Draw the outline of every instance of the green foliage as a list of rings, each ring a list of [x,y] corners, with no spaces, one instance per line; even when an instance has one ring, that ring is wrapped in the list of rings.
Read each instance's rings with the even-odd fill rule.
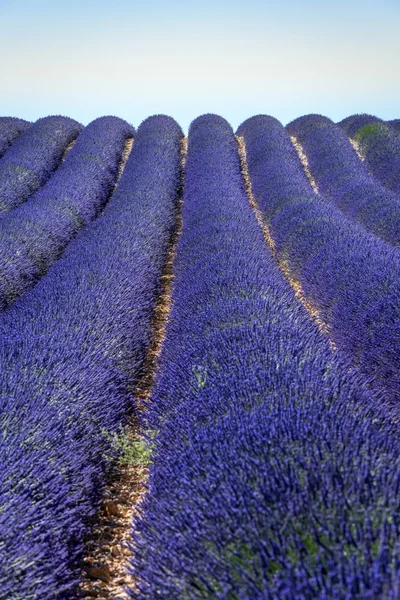
[[[121,426],[118,430],[111,435],[107,432],[103,432],[106,438],[111,441],[112,447],[119,463],[124,464],[146,466],[150,465],[152,455],[155,445],[152,441],[157,434],[157,430],[148,430],[142,433],[132,431],[125,427]],[[112,457],[105,457],[110,460]]]
[[[195,376],[196,380],[196,382],[199,388],[203,388],[206,384],[207,378],[207,368],[201,365],[197,365],[192,367],[192,370]]]
[[[379,123],[369,123],[364,126],[360,128],[357,132],[355,136],[355,140],[358,142],[362,141],[362,140],[371,136],[376,133],[380,132],[383,126]]]

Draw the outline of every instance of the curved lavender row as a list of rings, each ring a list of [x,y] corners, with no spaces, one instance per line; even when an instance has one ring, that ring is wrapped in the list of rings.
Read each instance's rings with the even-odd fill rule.
[[[109,197],[117,177],[119,165],[125,141],[134,134],[133,128],[123,120],[115,117],[100,117],[87,126],[80,136],[64,162],[50,180],[29,200],[0,220],[0,309],[6,308],[19,296],[38,281],[47,271],[76,233],[97,216]]]
[[[128,411],[135,410],[132,393],[151,337],[151,317],[159,291],[162,268],[168,252],[168,243],[176,220],[177,188],[180,184],[180,140],[182,133],[178,125],[168,117],[157,116],[147,120],[139,127],[132,152],[113,198],[97,221],[80,233],[46,277],[0,317],[1,351],[1,394],[0,429],[5,437],[0,447],[0,528],[2,568],[0,579],[0,597],[14,600],[21,598],[72,599],[80,573],[75,561],[83,552],[83,537],[87,531],[87,519],[98,506],[104,484],[105,454],[111,454],[110,441],[103,433],[115,431]]]
[[[281,264],[288,268],[289,274],[302,285],[306,299],[311,302],[320,313],[322,320],[328,324],[332,337],[337,346],[345,351],[388,400],[397,404],[400,400],[400,376],[398,368],[400,357],[400,321],[398,308],[400,301],[400,260],[398,251],[345,217],[339,209],[313,192],[288,134],[280,123],[272,117],[256,116],[243,123],[237,132],[245,139],[249,172],[254,194],[275,245],[276,255]]]
[[[400,518],[397,491],[400,481],[399,439],[382,428],[379,411],[355,375],[349,373],[300,304],[272,258],[244,191],[236,143],[231,127],[220,117],[206,114],[190,126],[183,209],[183,227],[176,251],[171,312],[157,377],[145,424],[158,431],[150,474],[150,491],[143,505],[134,544],[132,566],[137,590],[130,590],[133,599],[233,599],[366,598],[392,584],[396,576]]]
[[[22,119],[11,117],[0,117],[0,158],[10,145],[25,129],[31,125],[31,123]]]
[[[400,197],[378,182],[369,172],[364,163],[360,161],[346,134],[341,128],[326,117],[318,115],[308,115],[294,120],[286,126],[286,130],[299,141],[306,155],[310,171],[317,184],[320,193],[330,198],[345,214],[361,224],[368,230],[393,245],[400,246]]]
[[[395,120],[387,121],[387,122],[391,127],[395,129],[395,130],[400,132],[400,119],[393,119]]]
[[[361,115],[354,115],[342,120],[339,124],[350,138],[354,140],[357,144],[362,156],[365,158],[365,162],[373,175],[385,185],[396,193],[400,195],[400,134],[389,125],[382,120],[372,115],[363,114]]]
[[[0,215],[9,211],[21,204],[47,181],[60,162],[67,146],[76,138],[82,129],[82,125],[67,117],[57,116],[51,116],[38,120],[21,134],[0,161]]]

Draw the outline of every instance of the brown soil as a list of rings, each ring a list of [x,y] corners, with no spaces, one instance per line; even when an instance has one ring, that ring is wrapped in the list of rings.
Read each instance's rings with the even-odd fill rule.
[[[83,561],[82,568],[83,581],[80,590],[82,598],[129,598],[123,588],[134,586],[134,580],[126,571],[126,562],[131,554],[128,546],[130,538],[133,516],[140,513],[140,503],[144,496],[147,477],[147,467],[142,465],[117,464],[114,469],[105,489],[102,505],[91,533],[90,539],[87,543],[87,553]],[[137,424],[130,422],[128,427],[133,436],[137,430]]]
[[[135,581],[128,571],[129,567],[128,560],[131,555],[132,541],[131,535],[136,518],[140,515],[140,508],[146,493],[146,486],[148,475],[148,468],[144,465],[119,464],[114,466],[104,493],[103,502],[87,544],[87,553],[82,564],[82,581],[80,591],[82,597],[88,599],[92,598],[125,599],[129,597],[124,588],[134,588]],[[170,241],[170,249],[163,269],[162,280],[162,290],[155,309],[152,326],[153,333],[152,342],[147,354],[143,369],[143,374],[134,393],[135,403],[141,410],[145,410],[150,397],[157,370],[157,363],[165,336],[166,325],[171,308],[171,291],[173,280],[173,264],[176,248],[182,225],[181,211],[184,170],[187,152],[187,137],[181,143],[182,184],[178,200],[177,225]],[[133,440],[138,438],[138,423],[132,418],[125,430]],[[126,160],[132,146],[132,141],[130,148],[126,147]]]
[[[115,186],[117,185],[121,177],[132,149],[133,147],[134,139],[135,138],[131,137],[126,139],[123,150],[118,170],[118,174]]]
[[[65,149],[61,162],[64,162],[69,152],[71,151],[75,144],[77,140],[78,139],[74,139]]]
[[[297,152],[301,161],[303,168],[308,179],[314,191],[319,194],[318,186],[315,180],[310,171],[309,166],[308,160],[303,148],[295,136],[290,136],[291,141]]]
[[[361,152],[360,145],[353,139],[349,138],[349,141],[356,152],[357,156],[359,157],[361,161],[364,161],[365,159]]]

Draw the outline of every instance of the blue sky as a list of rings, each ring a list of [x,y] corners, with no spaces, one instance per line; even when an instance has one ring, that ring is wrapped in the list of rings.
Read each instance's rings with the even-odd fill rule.
[[[138,126],[149,114],[164,113],[173,116],[186,131],[194,117],[207,112],[216,112],[225,117],[235,128],[248,117],[260,113],[273,115],[285,124],[300,115],[317,112],[338,120],[356,112],[368,112],[387,119],[400,117],[400,0],[318,0],[281,0],[181,1],[155,0],[105,2],[101,0],[0,0],[0,115],[17,116],[31,120],[50,114],[65,114],[85,123],[103,114],[115,114]]]

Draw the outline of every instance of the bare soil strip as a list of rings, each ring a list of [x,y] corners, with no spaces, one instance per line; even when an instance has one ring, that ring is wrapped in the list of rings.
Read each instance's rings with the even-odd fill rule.
[[[128,545],[134,511],[139,511],[139,503],[145,492],[145,486],[147,478],[147,469],[146,465],[118,464],[113,468],[105,490],[101,507],[96,517],[90,538],[87,542],[87,553],[81,565],[83,581],[79,592],[83,598],[129,598],[124,591],[125,586],[133,586],[132,577],[125,572],[125,564],[127,559],[131,554]],[[133,442],[136,438],[138,425],[132,418],[126,428],[127,441],[131,437]]]
[[[106,487],[102,504],[87,544],[87,554],[82,563],[82,572],[83,580],[80,591],[82,598],[106,598],[116,600],[121,600],[129,598],[124,588],[133,588],[136,584],[129,572],[127,561],[131,553],[132,540],[131,535],[135,518],[140,515],[140,508],[145,495],[148,472],[147,464],[117,464],[113,469]],[[162,288],[154,313],[152,327],[153,335],[151,344],[147,354],[140,379],[134,394],[134,404],[144,411],[149,401],[157,370],[157,363],[165,337],[167,323],[171,308],[171,292],[173,281],[173,264],[177,243],[182,227],[181,211],[184,179],[184,173],[187,151],[187,138],[183,138],[181,145],[181,186],[178,199],[177,221],[174,233],[171,237],[169,253],[164,265],[161,282]],[[131,418],[125,430],[125,441],[134,443],[141,439],[137,421]]]
[[[352,146],[356,152],[357,156],[359,157],[362,162],[364,162],[365,158],[362,154],[361,151],[359,143],[355,140],[351,138],[349,138],[349,140]]]
[[[319,194],[318,186],[315,180],[310,171],[307,157],[301,144],[300,144],[295,136],[290,136],[291,141],[297,152],[301,161],[303,168],[308,179],[314,191]]]
[[[115,187],[116,187],[121,177],[124,170],[132,149],[134,141],[134,137],[131,137],[126,139],[123,150],[120,162],[119,164],[117,180],[116,179]]]
[[[236,136],[241,165],[241,169],[249,202],[255,214],[257,220],[263,232],[265,239],[271,250],[274,257],[286,279],[288,280],[297,298],[304,306],[317,324],[322,333],[329,337],[329,325],[322,320],[318,311],[307,299],[300,283],[290,275],[289,269],[287,264],[279,260],[275,251],[275,245],[268,227],[263,220],[261,212],[258,206],[253,193],[248,168],[244,138],[240,136]],[[337,349],[334,341],[330,339],[330,344],[333,350]]]
[[[71,142],[69,143],[64,152],[61,162],[62,163],[64,162],[67,156],[74,146],[77,140],[77,138]]]

